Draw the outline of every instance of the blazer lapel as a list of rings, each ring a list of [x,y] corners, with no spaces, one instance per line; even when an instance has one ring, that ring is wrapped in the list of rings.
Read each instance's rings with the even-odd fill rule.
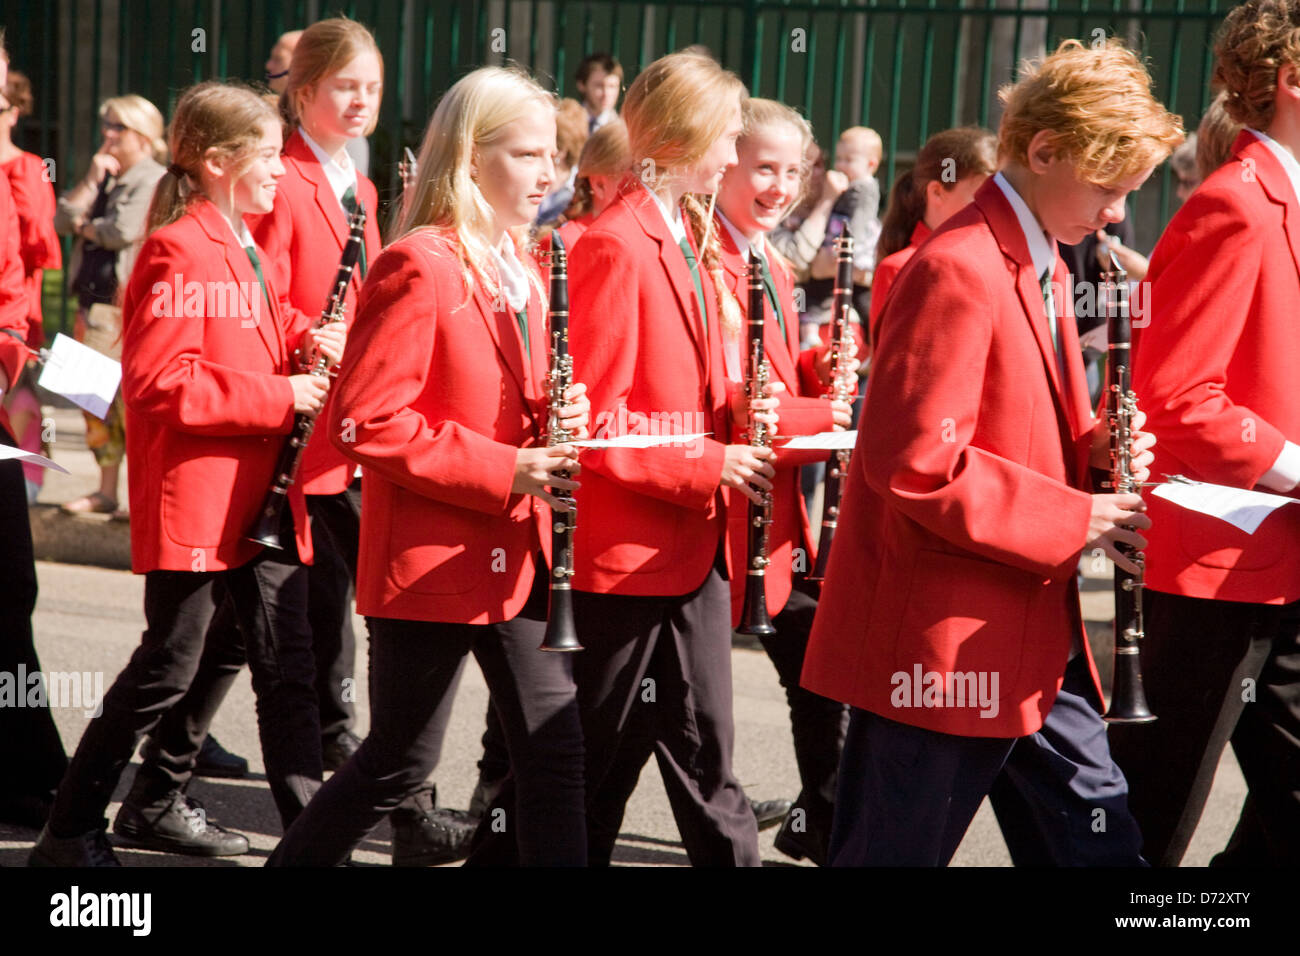
[[[341,253],[347,238],[347,219],[321,164],[315,153],[296,129],[284,149],[285,156],[294,160],[305,180],[313,185],[315,203],[321,215],[328,224]],[[367,209],[368,217],[375,215],[375,210]]]
[[[1257,180],[1271,201],[1283,208],[1283,227],[1294,264],[1300,276],[1300,203],[1286,171],[1267,145],[1248,131],[1242,130],[1234,144],[1234,153],[1239,157],[1238,161],[1254,168]]]
[[[765,297],[765,307],[771,320],[765,327],[765,349],[776,377],[786,385],[788,395],[798,396],[800,391],[798,374],[795,362],[798,351],[798,316],[786,315],[786,331],[782,337],[780,324]],[[773,284],[779,303],[791,303],[791,296],[787,295],[793,285],[787,283],[784,267],[775,256],[775,251],[765,242],[764,252],[773,278]]]
[[[284,368],[286,360],[274,289],[271,285],[270,270],[263,266],[266,295],[262,293],[261,286],[245,249],[240,246],[232,229],[212,203],[204,202],[197,218],[210,240],[223,248],[226,265],[237,281],[240,311],[241,322],[252,321],[259,336],[277,368]],[[265,264],[267,258],[259,250],[259,254]]]
[[[500,299],[501,310],[493,308],[493,302],[481,284],[475,282],[474,301],[480,315],[486,326],[501,357],[517,384],[527,405],[529,397],[528,381],[529,375],[525,367],[517,318],[502,295]],[[530,329],[532,317],[530,313]]]

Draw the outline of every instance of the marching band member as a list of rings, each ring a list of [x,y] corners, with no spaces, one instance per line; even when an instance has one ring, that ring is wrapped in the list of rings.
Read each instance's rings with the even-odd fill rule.
[[[242,217],[270,212],[280,175],[281,126],[271,106],[249,89],[209,81],[188,90],[178,102],[171,130],[171,163],[156,192],[149,213],[149,232],[124,295],[123,392],[128,413],[133,569],[145,575],[145,629],[140,646],[103,700],[103,714],[87,726],[30,861],[34,865],[117,866],[101,817],[140,738],[183,696],[195,674],[209,624],[222,600],[232,601],[252,669],[263,755],[273,796],[285,827],[307,803],[321,778],[320,740],[307,605],[307,572],[311,543],[302,491],[291,489],[285,522],[286,552],[270,552],[247,540],[296,413],[319,413],[328,387],[319,377],[290,373],[293,347],[318,348],[336,363],[344,350],[342,329],[293,330],[283,318],[272,270],[267,269]],[[159,848],[169,836],[204,837],[210,856],[246,852],[248,841],[213,824],[180,788],[118,820],[115,831]]]
[[[315,324],[330,293],[348,231],[347,220],[359,201],[367,211],[365,248],[370,260],[379,254],[380,244],[375,186],[356,171],[343,146],[352,138],[369,133],[376,122],[383,65],[372,35],[359,23],[340,18],[315,22],[299,37],[281,107],[292,130],[281,158],[284,169],[270,214],[249,217],[249,225],[280,296],[279,309],[297,325]],[[303,452],[295,483],[303,488],[314,531],[307,610],[316,662],[324,770],[336,770],[356,748],[354,698],[344,681],[353,680],[355,649],[351,609],[359,527],[360,490],[354,467],[322,436],[314,437]],[[235,616],[226,607],[216,616],[198,672],[186,697],[163,718],[143,754],[143,760],[125,804],[133,808],[148,806],[195,771],[213,717],[246,659]],[[345,317],[352,319],[367,260],[361,257],[347,292]],[[170,850],[185,852],[184,842],[171,841]],[[199,840],[193,852],[206,853],[206,844]]]
[[[891,191],[877,250],[869,317],[871,341],[876,343],[879,333],[878,322],[894,280],[922,243],[942,223],[971,202],[977,190],[996,170],[996,136],[990,131],[977,127],[961,127],[941,131],[931,136],[922,147],[912,168],[898,176]]]
[[[576,536],[575,616],[583,650],[575,661],[587,754],[587,787],[595,799],[629,726],[646,723],[657,742],[660,767],[686,851],[694,865],[758,865],[756,821],[731,767],[733,740],[729,590],[723,545],[725,526],[721,489],[727,486],[754,500],[772,485],[772,450],[728,443],[727,391],[713,281],[699,263],[699,247],[683,220],[683,206],[703,214],[693,194],[711,194],[735,159],[744,89],[739,79],[702,54],[680,52],[650,63],[629,88],[623,110],[633,164],[618,197],[578,241],[570,258],[570,348],[577,377],[592,384],[592,407],[600,414],[597,435],[656,428],[675,433],[712,433],[707,437],[651,450],[608,449],[588,454]],[[608,861],[610,847],[592,845],[593,862]]]
[[[539,652],[547,618],[551,510],[565,507],[547,488],[570,491],[579,486],[553,473],[579,471],[576,450],[572,445],[545,446],[546,309],[539,276],[522,243],[553,175],[556,103],[535,81],[513,70],[482,68],[461,79],[442,98],[430,122],[418,161],[419,181],[403,222],[403,235],[374,262],[362,293],[327,430],[338,449],[365,468],[357,603],[369,626],[371,731],[354,756],[332,777],[272,854],[271,865],[339,865],[375,824],[425,781],[436,764],[465,656],[472,650],[484,673],[505,733],[517,795],[511,814],[488,814],[484,827],[502,820],[525,865],[586,864],[581,727],[569,655]],[[586,432],[588,405],[583,385],[574,385],[560,414],[563,426],[582,437]]]
[[[823,400],[831,374],[827,347],[799,351],[798,314],[793,297],[794,277],[764,237],[777,226],[797,200],[803,177],[803,158],[813,137],[806,121],[793,110],[772,100],[748,99],[743,107],[745,130],[737,144],[738,164],[727,171],[718,190],[717,210],[724,351],[734,427],[746,426],[743,372],[746,343],[744,323],[748,318],[747,263],[752,255],[761,258],[766,289],[765,352],[780,399],[778,434],[790,437],[847,428],[852,420],[848,403]],[[767,609],[777,633],[759,637],[786,690],[802,791],[775,842],[778,849],[798,859],[806,856],[824,865],[831,824],[836,772],[846,715],[843,705],[803,689],[798,683],[817,602],[817,587],[803,580],[816,551],[799,485],[799,465],[826,460],[825,451],[780,451],[774,481],[765,586]],[[733,627],[740,625],[745,592],[748,538],[748,500],[726,488],[728,526],[727,551],[731,582]]]
[[[1300,403],[1294,386],[1300,351],[1295,332],[1295,304],[1300,298],[1300,232],[1300,55],[1294,43],[1300,12],[1296,0],[1251,0],[1228,13],[1216,44],[1215,82],[1227,92],[1222,108],[1245,129],[1237,135],[1230,160],[1211,172],[1175,215],[1150,259],[1150,313],[1134,324],[1134,391],[1160,441],[1154,473],[1294,496],[1300,474]],[[1141,650],[1146,693],[1158,722],[1112,728],[1113,750],[1131,783],[1131,805],[1146,838],[1146,854],[1155,865],[1178,866],[1198,823],[1228,739],[1250,789],[1229,846],[1212,860],[1211,866],[1291,866],[1300,854],[1300,516],[1294,508],[1280,508],[1249,534],[1224,521],[1180,508],[1157,497],[1150,502],[1154,526],[1146,552],[1145,635]]]
[[[1140,833],[1127,808],[1125,779],[1107,749],[1099,688],[1082,626],[1075,575],[1080,552],[1098,547],[1127,570],[1134,567],[1115,545],[1144,546],[1139,530],[1150,526],[1139,494],[1092,494],[1087,466],[1109,466],[1108,429],[1093,417],[1055,238],[1069,243],[1124,215],[1125,200],[1183,137],[1178,122],[1150,94],[1150,78],[1137,57],[1114,40],[1095,50],[1069,39],[1003,93],[998,175],[931,236],[898,276],[881,320],[881,338],[847,485],[837,540],[805,662],[804,687],[853,706],[840,768],[830,851],[832,865],[946,865],[984,797],[989,794],[1015,863],[1140,865]],[[1145,481],[1153,436],[1138,433],[1134,471]]]

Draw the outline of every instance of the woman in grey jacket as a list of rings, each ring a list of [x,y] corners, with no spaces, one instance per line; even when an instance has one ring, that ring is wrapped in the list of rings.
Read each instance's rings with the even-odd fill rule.
[[[77,237],[68,270],[71,290],[78,298],[75,338],[120,359],[120,311],[117,307],[118,290],[126,284],[144,228],[154,188],[164,173],[166,150],[163,117],[154,105],[136,94],[106,99],[99,111],[103,141],[84,177],[58,201],[55,224],[58,233]],[[87,441],[101,469],[100,489],[62,506],[69,512],[118,513],[118,477],[126,446],[120,397],[112,405],[104,421],[86,412]]]

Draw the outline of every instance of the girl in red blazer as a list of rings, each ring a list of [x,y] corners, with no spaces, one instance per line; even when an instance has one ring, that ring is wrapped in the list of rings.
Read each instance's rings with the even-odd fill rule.
[[[524,249],[524,237],[554,174],[555,100],[521,72],[486,67],[463,78],[443,97],[432,117],[419,158],[419,181],[403,222],[403,235],[376,260],[363,292],[326,432],[340,451],[366,469],[356,604],[368,623],[370,642],[371,733],[351,760],[333,777],[271,856],[279,865],[337,865],[379,820],[423,783],[436,764],[464,657],[472,650],[484,673],[505,733],[514,781],[483,820],[487,830],[504,828],[526,865],[582,865],[586,860],[581,732],[570,656],[539,651],[547,619],[551,511],[565,508],[547,489],[576,490],[577,486],[553,473],[578,470],[576,450],[570,445],[545,446],[546,302],[536,267]],[[584,436],[589,411],[583,385],[573,385],[560,416],[565,428]]]
[[[294,347],[319,348],[334,362],[341,357],[344,335],[336,328],[311,332],[289,326],[280,311],[276,289],[242,217],[270,211],[282,168],[280,123],[271,108],[249,89],[209,81],[186,92],[177,104],[169,143],[174,160],[159,185],[150,210],[149,231],[124,296],[123,393],[127,407],[134,571],[145,574],[145,632],[140,647],[103,701],[103,714],[88,725],[31,860],[42,865],[117,865],[100,821],[137,742],[185,692],[196,673],[207,627],[221,602],[232,601],[251,663],[265,765],[273,796],[286,826],[307,802],[322,776],[314,672],[306,610],[310,538],[301,490],[291,490],[285,525],[286,552],[270,552],[246,539],[273,476],[277,456],[297,413],[319,413],[328,387],[319,378],[290,372]],[[146,806],[125,806],[114,827],[118,834],[153,849],[204,842],[211,856],[245,852],[247,841],[210,823],[180,788]]]
[[[249,216],[249,224],[279,293],[278,309],[293,323],[307,328],[317,322],[331,290],[348,231],[347,218],[358,202],[366,209],[365,255],[360,258],[345,297],[345,324],[352,319],[366,266],[380,249],[376,190],[372,183],[355,169],[344,146],[352,139],[369,133],[376,124],[383,65],[371,33],[359,23],[339,17],[312,24],[299,39],[280,109],[291,132],[281,157],[284,168],[270,213]],[[360,742],[352,731],[356,713],[344,681],[353,682],[355,650],[351,608],[359,526],[360,490],[354,483],[355,465],[346,461],[323,435],[315,435],[302,454],[294,486],[305,492],[308,513],[316,531],[310,568],[308,613],[315,655],[324,769],[338,769]],[[144,755],[141,777],[167,777],[162,764],[194,768],[209,724],[245,661],[235,618],[224,612],[217,620],[191,694],[162,721]],[[306,365],[308,354],[294,355],[295,368]]]
[[[684,53],[661,58],[642,71],[628,92],[623,111],[633,164],[618,197],[576,244],[570,259],[571,307],[570,344],[578,377],[591,383],[598,437],[630,432],[709,433],[709,437],[647,450],[613,449],[587,455],[576,542],[575,611],[584,651],[576,662],[583,707],[590,789],[601,787],[630,722],[649,724],[682,839],[694,865],[758,865],[755,818],[730,768],[733,739],[730,648],[730,598],[724,549],[723,486],[757,499],[751,484],[770,490],[772,451],[725,443],[730,431],[725,373],[713,280],[698,264],[698,245],[684,222],[683,203],[701,211],[692,194],[713,194],[725,169],[735,163],[744,89],[740,81],[704,55]],[[611,847],[593,843],[592,860],[606,863]]]
[[[869,313],[869,327],[872,343],[876,342],[879,334],[879,319],[892,286],[902,268],[934,229],[970,202],[978,189],[996,170],[996,138],[993,133],[979,127],[970,126],[941,131],[930,137],[918,153],[913,168],[899,175],[890,191],[889,205],[882,221],[882,232],[876,251],[876,262]]]
[[[1139,865],[1141,837],[1126,804],[1124,778],[1107,749],[1101,694],[1080,618],[1076,573],[1080,554],[1097,548],[1130,571],[1136,568],[1115,546],[1144,547],[1140,530],[1150,526],[1140,495],[1094,493],[1089,467],[1109,467],[1108,431],[1091,413],[1063,267],[1053,239],[1074,243],[1103,223],[1123,220],[1126,198],[1183,137],[1177,120],[1154,99],[1142,61],[1116,41],[1094,49],[1070,39],[1006,90],[999,142],[1000,169],[967,207],[938,228],[901,272],[886,307],[836,539],[804,666],[803,686],[853,706],[839,771],[831,846],[832,865],[946,865],[985,795],[990,796],[1016,864]],[[1134,443],[1136,480],[1146,481],[1154,437],[1140,432]]]

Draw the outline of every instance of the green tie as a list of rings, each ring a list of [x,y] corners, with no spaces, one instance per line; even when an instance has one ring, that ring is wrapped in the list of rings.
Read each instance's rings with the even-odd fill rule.
[[[354,187],[349,186],[340,200],[342,206],[349,216],[353,215],[359,210]],[[359,254],[359,262],[360,276],[364,280],[367,273],[367,260],[365,244],[363,237]]]
[[[760,265],[762,278],[768,299],[778,320],[783,339],[786,337],[786,326],[783,311],[778,298],[773,277],[771,273],[765,256],[755,253]]]
[[[704,296],[696,258],[687,240],[683,237],[678,244],[683,253],[692,276],[696,291],[701,319],[707,336],[707,314]]]
[[[525,304],[525,307],[519,310],[516,314],[527,357],[531,361],[531,347],[528,330],[527,308]]]
[[[1052,269],[1050,265],[1040,278],[1040,283],[1043,297],[1045,313],[1048,320],[1051,338],[1059,369],[1061,365],[1060,347],[1057,318],[1051,281],[1052,275]]]
[[[253,245],[244,248],[259,282],[265,299],[269,309],[270,305],[270,301],[263,274],[259,258]]]

